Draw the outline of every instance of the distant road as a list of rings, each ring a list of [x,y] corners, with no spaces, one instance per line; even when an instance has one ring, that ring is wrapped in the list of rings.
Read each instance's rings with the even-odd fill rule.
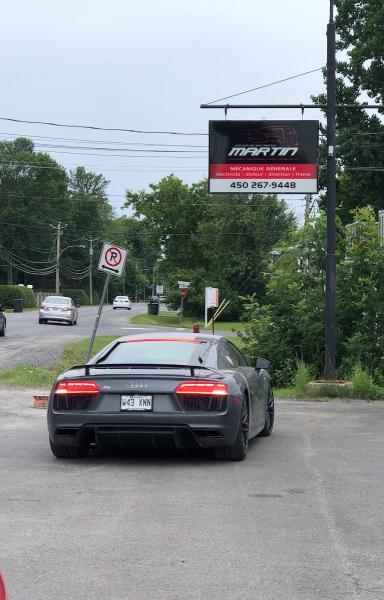
[[[85,306],[79,309],[78,325],[72,326],[61,324],[49,323],[41,326],[38,322],[38,311],[27,311],[20,313],[7,313],[7,329],[6,336],[0,339],[0,370],[16,364],[27,363],[36,364],[44,366],[54,361],[60,353],[64,344],[90,337],[97,313],[98,308]],[[143,303],[132,304],[132,311],[122,310],[113,310],[109,304],[104,307],[100,321],[97,335],[107,336],[111,335],[120,336],[151,330],[162,329],[158,327],[144,326],[135,326],[130,324],[131,316],[147,312],[147,305]]]

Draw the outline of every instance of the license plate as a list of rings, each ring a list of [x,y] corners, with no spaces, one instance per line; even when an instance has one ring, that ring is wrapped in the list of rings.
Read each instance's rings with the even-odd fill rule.
[[[121,398],[121,411],[152,411],[152,395],[122,395]]]

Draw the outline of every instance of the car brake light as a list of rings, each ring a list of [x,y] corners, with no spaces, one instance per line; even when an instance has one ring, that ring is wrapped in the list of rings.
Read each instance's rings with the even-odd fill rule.
[[[42,304],[41,307],[41,309],[45,310],[47,307],[46,305]]]
[[[71,308],[69,307],[65,307],[64,310],[65,311],[67,312],[71,310]]]
[[[90,381],[62,381],[57,384],[55,391],[55,395],[72,395],[83,394],[94,395],[98,394],[100,390],[96,382]]]
[[[228,388],[227,384],[218,382],[200,381],[194,381],[192,382],[183,382],[178,385],[175,390],[175,393],[181,395],[198,395],[221,396],[228,396]]]

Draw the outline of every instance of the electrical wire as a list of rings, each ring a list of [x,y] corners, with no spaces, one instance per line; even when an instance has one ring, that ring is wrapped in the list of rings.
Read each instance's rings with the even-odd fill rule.
[[[150,148],[151,149],[125,148],[111,148],[107,146],[97,146],[99,147],[91,146],[68,145],[62,144],[41,144],[37,143],[34,147],[41,148],[55,149],[82,150],[99,150],[113,152],[138,152],[145,153],[143,152],[166,153],[186,153],[207,154],[206,150],[174,150]],[[115,155],[112,156],[124,156],[119,154]],[[108,154],[102,154],[102,156],[108,156]]]
[[[117,141],[105,140],[99,140],[75,138],[58,137],[48,136],[42,136],[31,134],[27,134],[4,132],[0,132],[0,135],[12,136],[16,139],[23,137],[31,139],[53,140],[58,141],[66,141],[84,143],[108,144],[115,145],[123,145],[130,146],[135,145],[147,147],[153,146],[162,147],[176,147],[199,148],[206,148],[208,145],[184,144],[169,144],[153,142],[154,143]]]
[[[102,131],[111,131],[132,133],[145,134],[153,134],[185,136],[207,136],[207,133],[191,132],[167,131],[144,130],[116,127],[112,128],[110,127],[94,126],[78,124],[69,124],[54,122],[39,121],[5,117],[0,116],[0,120],[17,123],[46,125],[50,126],[68,128],[75,128]]]
[[[324,67],[317,68],[295,75],[279,80],[269,83],[258,86],[254,88],[243,91],[224,97],[208,102],[203,103],[207,105],[213,104],[217,102],[235,97],[251,92],[262,89],[268,87],[273,86],[286,81],[294,79],[319,71],[321,71]]]

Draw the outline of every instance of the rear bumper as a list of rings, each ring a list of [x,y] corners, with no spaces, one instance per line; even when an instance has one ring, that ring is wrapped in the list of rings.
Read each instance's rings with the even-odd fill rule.
[[[48,411],[48,426],[50,438],[54,443],[73,446],[79,446],[93,444],[99,446],[110,445],[124,447],[143,441],[155,444],[161,440],[166,440],[181,448],[195,447],[210,448],[226,446],[233,444],[238,431],[239,417],[239,406],[236,405],[224,413],[197,414],[191,413],[131,415],[121,414],[92,414],[82,415],[78,413],[66,414]]]
[[[53,321],[61,321],[70,322],[73,318],[73,316],[71,312],[65,313],[67,312],[47,311],[41,311],[40,309],[39,314],[39,318],[42,319]]]

